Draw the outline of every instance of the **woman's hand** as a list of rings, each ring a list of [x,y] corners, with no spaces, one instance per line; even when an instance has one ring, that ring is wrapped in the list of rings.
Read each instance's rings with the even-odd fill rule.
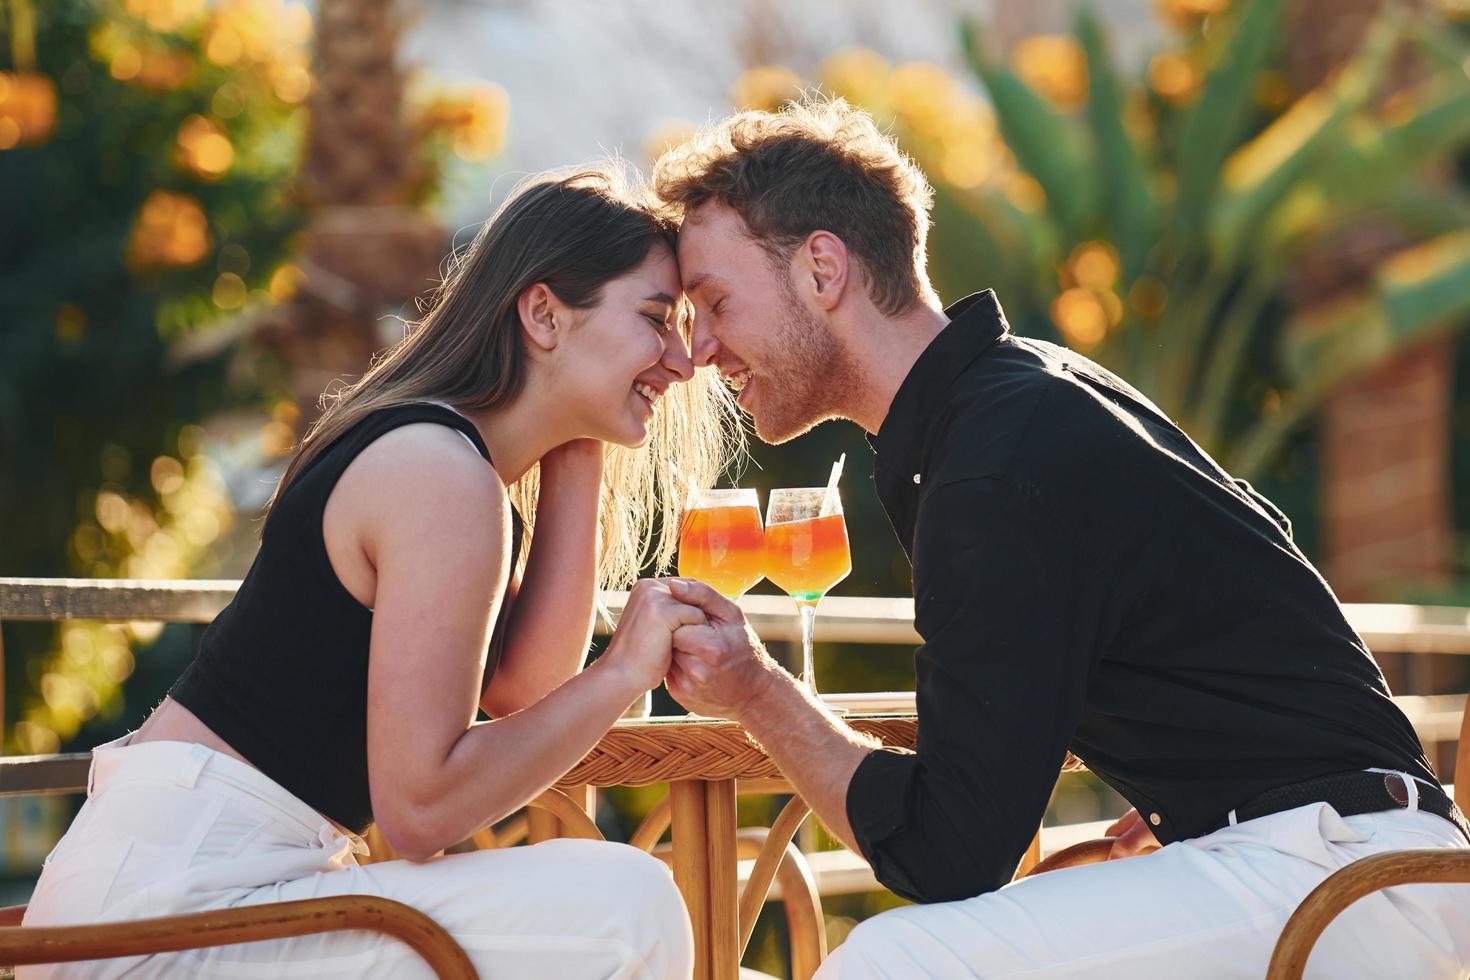
[[[674,598],[666,580],[644,579],[635,583],[607,650],[600,662],[619,673],[626,681],[633,697],[661,684],[669,670],[672,654],[672,639],[674,632],[684,625],[703,625],[707,621],[702,610]]]

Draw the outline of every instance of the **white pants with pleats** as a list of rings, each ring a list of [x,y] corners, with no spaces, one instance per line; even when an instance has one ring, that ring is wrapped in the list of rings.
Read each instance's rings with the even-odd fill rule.
[[[1342,817],[1329,804],[1317,803],[1230,826],[1202,838],[1171,844],[1151,854],[1043,874],[969,900],[895,909],[862,922],[824,963],[817,980],[908,980],[912,978],[1125,978],[1129,980],[1206,980],[1263,977],[1280,931],[1300,901],[1332,872],[1357,859],[1390,850],[1470,847],[1452,822],[1426,812],[1402,810]],[[1408,980],[1470,977],[1470,884],[1395,887],[1358,900],[1331,924],[1315,946],[1305,974],[1310,978]]]
[[[181,742],[129,743],[129,735],[95,749],[87,801],[44,866],[23,924],[62,925],[133,919],[290,900],[352,894],[382,896],[408,904],[429,915],[457,939],[484,978],[684,978],[691,973],[692,941],[688,916],[668,869],[656,859],[625,845],[561,839],[532,846],[449,855],[423,862],[396,861],[360,866],[355,855],[367,853],[360,838],[345,836],[313,809],[256,769],[203,746]],[[19,979],[123,977],[308,978],[312,980],[433,977],[424,962],[407,946],[382,934],[352,931],[149,956],[18,968]]]

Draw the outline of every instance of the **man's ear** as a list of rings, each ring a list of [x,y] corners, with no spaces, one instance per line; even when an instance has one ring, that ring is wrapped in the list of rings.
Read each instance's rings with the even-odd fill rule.
[[[517,301],[517,309],[522,329],[532,348],[547,351],[555,349],[565,328],[567,317],[565,307],[545,283],[536,283],[522,291]]]
[[[848,284],[851,267],[849,252],[844,242],[830,231],[816,231],[809,236],[799,254],[801,276],[805,281],[811,298],[819,308],[829,311],[835,308],[840,302]]]

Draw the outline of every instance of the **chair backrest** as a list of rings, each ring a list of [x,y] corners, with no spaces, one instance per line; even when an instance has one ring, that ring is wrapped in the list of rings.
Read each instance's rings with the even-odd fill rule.
[[[18,926],[22,924],[22,920],[28,905],[15,905],[17,906],[0,907],[0,927]]]

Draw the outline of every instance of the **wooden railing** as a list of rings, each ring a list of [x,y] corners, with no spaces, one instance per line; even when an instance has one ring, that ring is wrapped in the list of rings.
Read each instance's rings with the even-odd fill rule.
[[[206,624],[232,599],[240,583],[235,580],[129,580],[0,578],[0,622],[85,620]],[[1397,653],[1470,655],[1470,609],[1389,604],[1346,604],[1343,608],[1350,623],[1375,654]],[[917,644],[912,599],[831,596],[824,599],[816,633],[818,641],[859,644]],[[67,757],[38,757],[12,760],[0,773],[0,794],[74,791],[85,786],[86,754]],[[1426,744],[1450,741],[1458,737],[1464,695],[1402,695],[1396,698]],[[769,639],[793,637],[796,618],[786,596],[744,596],[739,603],[758,634]],[[612,591],[602,596],[612,618],[600,618],[598,632],[608,633],[628,594]],[[902,693],[845,696],[863,703],[876,699],[897,709],[913,695]],[[0,668],[4,657],[3,639],[0,635]],[[0,727],[5,723],[0,706]]]
[[[0,578],[0,620],[53,621],[71,619],[207,623],[232,599],[240,583],[236,580],[128,580]],[[1470,654],[1470,609],[1455,607],[1349,603],[1342,606],[1349,622],[1374,653]],[[906,598],[827,596],[823,601],[815,632],[817,641],[868,644],[910,644],[920,642],[913,625],[913,600]],[[796,619],[790,599],[783,596],[747,595],[739,603],[760,636],[784,636],[793,633]],[[626,592],[607,592],[603,598],[615,617],[626,601]],[[606,634],[613,624],[604,617],[597,626]]]

